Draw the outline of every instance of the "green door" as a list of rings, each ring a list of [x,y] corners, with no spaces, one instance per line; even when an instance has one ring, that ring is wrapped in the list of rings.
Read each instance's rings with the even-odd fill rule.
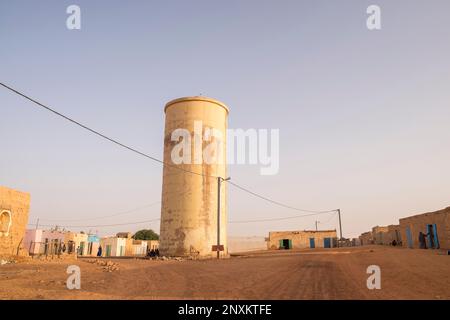
[[[80,249],[79,255],[82,256],[84,252],[85,243],[84,242],[80,242],[80,244],[79,251]]]
[[[279,240],[279,247],[280,249],[284,249],[283,240]]]
[[[289,239],[289,249],[292,249],[292,241],[293,240]]]
[[[106,245],[106,257],[112,256],[111,255],[111,245]]]

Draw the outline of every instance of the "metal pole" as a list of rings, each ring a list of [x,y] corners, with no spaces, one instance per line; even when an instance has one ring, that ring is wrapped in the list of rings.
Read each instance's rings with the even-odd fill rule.
[[[219,249],[220,243],[220,205],[221,199],[220,195],[221,191],[221,177],[218,177],[218,193],[217,212],[217,259],[221,258],[220,257],[220,253]]]
[[[342,237],[342,232],[341,217],[341,213],[340,209],[337,209],[339,218],[339,222],[340,234],[340,240],[344,239]]]
[[[36,231],[38,228],[39,222],[39,218],[37,218],[36,227]]]
[[[318,232],[318,221],[315,221],[316,232],[317,230]]]

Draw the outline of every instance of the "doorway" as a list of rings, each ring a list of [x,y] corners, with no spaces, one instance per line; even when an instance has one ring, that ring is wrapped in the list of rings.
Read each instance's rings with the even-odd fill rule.
[[[111,255],[111,245],[106,245],[106,252],[105,256],[108,257],[112,256]]]
[[[406,232],[407,242],[408,248],[413,248],[413,243],[412,238],[411,231],[409,227],[406,227]]]
[[[79,256],[83,256],[84,254],[85,242],[80,242],[79,248],[79,252],[78,254]]]
[[[437,229],[436,224],[428,224],[427,227],[427,237],[428,247],[432,249],[439,249],[439,242],[437,233]]]
[[[310,248],[315,248],[315,239],[314,238],[310,238]]]
[[[324,238],[324,248],[331,248],[331,238]]]
[[[284,239],[280,240],[280,249],[292,249],[292,243],[291,239]]]

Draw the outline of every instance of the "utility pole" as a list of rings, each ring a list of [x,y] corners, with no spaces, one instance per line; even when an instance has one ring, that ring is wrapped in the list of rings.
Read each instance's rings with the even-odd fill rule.
[[[36,231],[38,229],[39,223],[39,218],[37,218],[36,227]]]
[[[221,185],[222,181],[226,181],[230,180],[230,177],[229,177],[225,179],[221,177],[217,177],[218,185],[218,193],[217,212],[217,249],[216,247],[217,255],[217,259],[220,259],[220,218],[221,218],[220,214],[221,206],[220,208],[221,198]]]
[[[338,213],[339,220],[340,236],[340,240],[344,239],[343,238],[342,236],[342,232],[341,217],[341,213],[340,209],[337,209]]]
[[[318,225],[319,221],[315,221],[315,226],[317,232],[318,230]]]

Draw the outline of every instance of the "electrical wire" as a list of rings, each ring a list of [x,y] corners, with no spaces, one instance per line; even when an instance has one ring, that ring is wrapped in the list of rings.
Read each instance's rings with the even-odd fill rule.
[[[161,203],[161,201],[157,201],[157,202],[152,203],[141,207],[125,211],[110,215],[102,216],[90,218],[74,219],[52,219],[40,218],[39,216],[39,220],[50,221],[64,222],[67,221],[80,221],[93,220],[102,219],[106,218],[113,217],[130,213],[141,210],[142,209],[150,207],[155,205]]]
[[[337,212],[333,212],[335,213],[333,214],[329,217],[329,219],[324,222],[320,222],[321,225],[325,225],[329,223],[332,219],[336,218],[337,214]]]
[[[338,209],[322,211],[318,211],[302,209],[283,204],[283,203],[276,201],[256,193],[233,182],[231,181],[226,181],[230,184],[237,188],[254,196],[259,198],[276,205],[293,210],[304,212],[307,212],[315,214],[320,214],[333,212],[337,210]]]
[[[110,224],[102,225],[43,225],[39,224],[38,226],[50,227],[54,227],[56,226],[66,228],[79,228],[108,227],[118,226],[129,225],[139,224],[158,221],[161,219],[159,218],[155,219],[147,220],[142,221],[125,223]],[[34,224],[27,224],[31,226]]]
[[[0,85],[22,97],[47,110],[84,129],[96,135],[117,145],[121,147],[129,150],[142,156],[162,164],[165,166],[171,167],[185,172],[197,175],[204,177],[213,178],[217,178],[216,176],[206,175],[202,173],[196,172],[182,168],[183,167],[173,165],[140,151],[135,148],[126,145],[114,139],[109,137],[104,134],[85,125],[71,118],[28,96],[23,93],[16,90],[0,82]]]
[[[132,152],[162,164],[165,166],[200,176],[210,178],[221,178],[221,177],[209,175],[185,169],[179,166],[174,165],[149,155],[134,148],[126,145],[95,130],[69,117],[34,99],[17,90],[10,87],[5,84],[0,82],[0,85],[14,93],[53,113],[58,116],[98,136]],[[226,181],[230,184],[245,192],[271,203],[279,206],[293,210],[318,214],[332,212],[337,210],[317,211],[302,209],[290,206],[261,195],[237,184],[231,181]],[[290,219],[295,217],[287,217]]]
[[[243,220],[229,221],[229,223],[255,223],[259,222],[276,221],[286,220],[300,218],[311,216],[317,216],[315,215],[325,214],[323,213],[311,213],[313,214],[308,214],[302,215],[292,216],[277,218],[258,219],[254,220]]]

